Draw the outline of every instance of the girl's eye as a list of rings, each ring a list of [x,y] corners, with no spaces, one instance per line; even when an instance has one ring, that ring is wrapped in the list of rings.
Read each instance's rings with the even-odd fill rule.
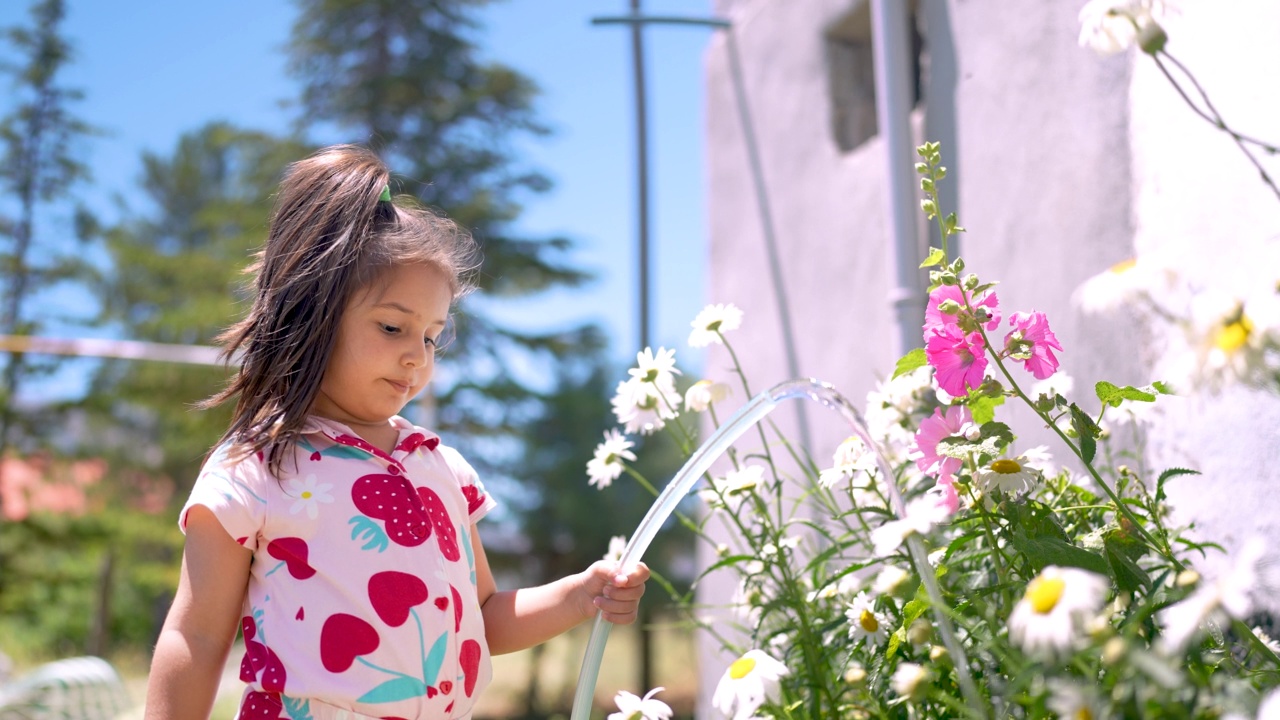
[[[383,324],[381,329],[388,334],[394,334],[398,333],[400,329],[395,326]]]
[[[424,337],[424,343],[432,347],[437,347],[436,339],[429,337]]]

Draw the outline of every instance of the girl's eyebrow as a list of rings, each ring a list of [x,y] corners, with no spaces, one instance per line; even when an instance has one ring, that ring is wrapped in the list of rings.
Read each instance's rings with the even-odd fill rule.
[[[373,307],[378,308],[389,308],[411,316],[417,319],[421,317],[418,313],[394,301],[376,303]],[[441,319],[430,323],[430,326],[443,326],[447,324],[446,320]]]

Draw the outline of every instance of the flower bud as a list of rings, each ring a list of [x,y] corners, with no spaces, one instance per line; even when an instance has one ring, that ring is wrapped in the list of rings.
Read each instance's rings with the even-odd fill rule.
[[[947,299],[939,304],[938,309],[941,313],[948,315],[956,315],[961,311],[962,307],[959,303],[951,299]]]
[[[1168,39],[1167,34],[1159,24],[1154,21],[1149,21],[1138,30],[1136,37],[1137,44],[1144,53],[1155,55],[1163,49]]]
[[[971,291],[978,287],[980,283],[978,276],[972,273],[970,273],[964,276],[962,283],[965,290]]]
[[[962,258],[958,257],[951,263],[950,267],[951,271],[958,274],[964,271],[965,264]],[[949,217],[950,220],[954,221],[954,212]]]
[[[945,286],[954,286],[958,284],[958,280],[954,272],[944,271],[939,276],[939,283]]]
[[[1188,569],[1182,571],[1176,576],[1175,583],[1176,587],[1188,587],[1196,585],[1200,579],[1200,575],[1194,570]]]
[[[729,554],[730,548],[725,543],[721,543],[716,545],[715,551],[718,557],[725,557]]]
[[[962,432],[965,439],[971,441],[978,441],[981,437],[981,428],[973,423],[967,425],[963,428]]]
[[[1104,644],[1101,658],[1104,664],[1109,665],[1114,665],[1123,659],[1127,651],[1127,647],[1125,641],[1120,637],[1113,637]]]
[[[862,683],[867,679],[867,671],[859,665],[853,665],[844,672],[844,678],[845,682],[851,685],[858,685]]]
[[[932,625],[930,621],[922,617],[912,622],[907,631],[907,639],[914,645],[922,645],[929,642],[932,636]]]
[[[930,660],[935,663],[940,663],[949,659],[949,654],[946,648],[938,645],[935,645],[930,647],[929,656]]]

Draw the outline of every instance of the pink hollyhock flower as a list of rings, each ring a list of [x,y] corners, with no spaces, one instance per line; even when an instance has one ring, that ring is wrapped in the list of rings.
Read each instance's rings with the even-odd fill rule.
[[[942,456],[937,453],[937,446],[941,440],[960,434],[973,423],[970,410],[964,406],[950,406],[945,409],[935,408],[933,415],[923,420],[915,436],[915,444],[908,458],[914,460],[919,471],[937,477],[939,484],[949,485],[954,478],[954,474],[962,465],[961,459]]]
[[[984,350],[985,342],[980,332],[965,333],[958,326],[950,325],[932,331],[926,338],[925,352],[928,364],[935,368],[935,376],[939,387],[951,396],[965,396],[968,388],[976,388],[982,384],[987,363]]]
[[[943,285],[930,292],[927,304],[923,329],[924,338],[927,341],[932,331],[956,325],[957,316],[944,313],[938,308],[945,300],[952,300],[963,308],[964,300],[960,287]],[[977,295],[971,295],[971,308],[976,309],[982,307],[988,312],[990,319],[986,324],[987,330],[997,330],[1001,317],[998,307],[998,298],[994,292],[984,292]]]
[[[1014,312],[1009,319],[1009,324],[1016,328],[1005,336],[1005,350],[1012,358],[1023,361],[1024,367],[1041,381],[1056,373],[1059,363],[1052,350],[1063,351],[1062,347],[1050,328],[1045,313],[1034,311],[1030,313]]]

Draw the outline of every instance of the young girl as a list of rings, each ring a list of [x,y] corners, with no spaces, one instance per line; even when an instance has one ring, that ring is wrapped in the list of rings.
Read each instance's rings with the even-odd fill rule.
[[[226,356],[237,354],[241,370],[210,405],[237,398],[232,423],[205,464],[179,520],[187,539],[178,590],[155,650],[147,694],[146,719],[208,718],[232,641],[239,628],[247,645],[238,675],[248,685],[240,706],[239,718],[467,718],[490,677],[489,653],[513,652],[548,640],[600,612],[612,623],[632,623],[649,573],[643,565],[623,571],[605,561],[547,586],[498,592],[474,524],[496,505],[469,464],[437,436],[397,415],[432,378],[435,351],[453,302],[470,289],[466,278],[477,268],[474,242],[450,221],[391,200],[386,166],[365,149],[339,145],[292,165],[283,180],[265,248],[256,263],[256,298],[247,317],[224,334]]]

